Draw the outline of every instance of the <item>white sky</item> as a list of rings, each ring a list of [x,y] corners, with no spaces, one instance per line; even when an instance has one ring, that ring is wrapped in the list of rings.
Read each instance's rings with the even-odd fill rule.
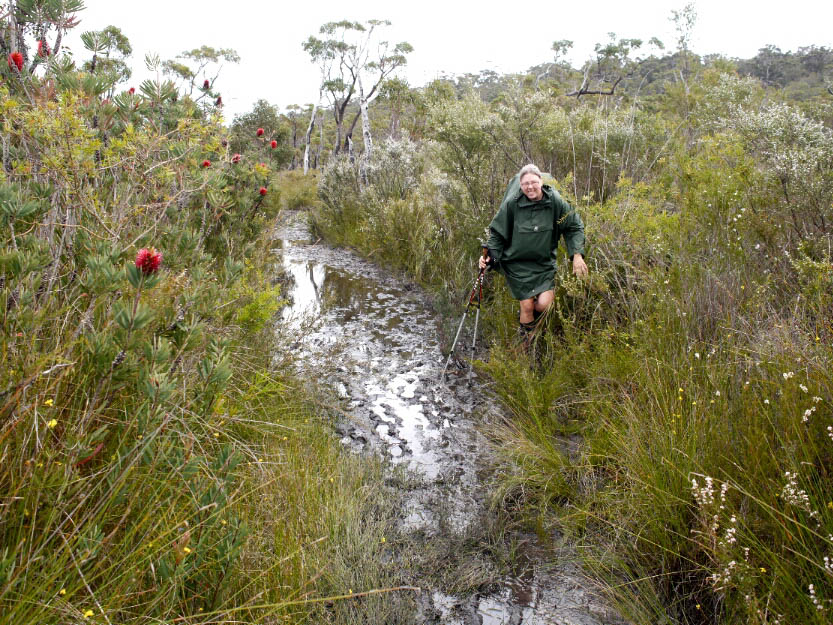
[[[676,47],[674,27],[670,19],[672,9],[682,9],[684,1],[645,0],[633,2],[610,0],[523,3],[420,0],[409,2],[388,0],[267,2],[263,0],[145,0],[136,3],[119,0],[86,0],[80,25],[66,41],[79,58],[88,58],[79,38],[80,32],[116,25],[132,41],[134,75],[129,84],[136,85],[146,76],[143,59],[146,52],[157,52],[164,60],[201,45],[235,49],[242,58],[241,64],[225,66],[216,85],[223,97],[228,122],[238,113],[247,112],[259,97],[279,106],[310,103],[317,98],[319,72],[300,45],[326,21],[384,19],[392,21],[386,38],[392,42],[407,41],[414,47],[403,75],[412,86],[421,86],[439,76],[491,69],[498,72],[517,72],[552,59],[551,44],[560,39],[575,41],[569,60],[577,67],[590,55],[596,43],[606,41],[609,31],[620,37],[647,39],[657,35],[670,51]],[[751,57],[765,44],[775,44],[785,51],[812,44],[833,47],[833,3],[828,0],[793,0],[789,2],[766,0],[695,0],[698,17],[691,48],[699,54],[718,53],[741,58]]]

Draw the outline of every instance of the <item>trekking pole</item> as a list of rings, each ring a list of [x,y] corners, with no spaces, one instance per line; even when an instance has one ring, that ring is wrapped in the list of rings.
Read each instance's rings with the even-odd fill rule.
[[[470,308],[475,306],[476,312],[474,334],[474,339],[472,343],[472,356],[473,358],[474,352],[479,315],[482,298],[482,285],[485,272],[485,268],[480,270],[469,297],[465,310],[458,326],[456,334],[448,357],[441,375],[441,380],[445,378],[446,372],[452,358],[464,323]],[[487,248],[483,246],[482,257],[486,257],[488,253]],[[470,368],[468,379],[470,380],[471,374]],[[477,300],[475,305],[475,296],[477,294]]]

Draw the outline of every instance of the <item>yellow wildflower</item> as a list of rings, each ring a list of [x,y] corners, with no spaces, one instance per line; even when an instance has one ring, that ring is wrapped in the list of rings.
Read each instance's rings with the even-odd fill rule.
[[[52,406],[53,404],[54,403],[52,398],[50,398],[44,401],[44,406]]]
[[[184,547],[183,550],[183,552],[187,554],[191,553],[191,549],[188,547]]]
[[[63,596],[66,595],[66,590],[67,589],[63,588],[59,591],[59,594]]]
[[[386,538],[384,537],[385,536],[381,537],[381,542],[383,545],[386,541]]]
[[[760,567],[760,569],[759,569],[761,573],[766,573],[767,571],[765,567]]]
[[[89,609],[84,612],[84,618],[86,619],[94,615],[94,614],[93,610]]]
[[[58,424],[58,421],[57,420],[53,418],[47,424],[48,428],[52,429],[53,428]]]

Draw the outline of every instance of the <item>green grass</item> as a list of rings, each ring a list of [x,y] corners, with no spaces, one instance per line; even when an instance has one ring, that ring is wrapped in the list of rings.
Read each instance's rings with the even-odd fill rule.
[[[603,205],[589,205],[582,211],[588,226],[590,280],[583,283],[562,274],[555,305],[531,358],[517,348],[517,308],[498,277],[490,276],[481,322],[489,354],[477,366],[488,375],[510,418],[488,430],[500,463],[494,500],[510,517],[547,536],[557,527],[578,543],[587,568],[603,583],[610,601],[637,623],[828,623],[832,612],[833,552],[833,420],[830,372],[833,367],[833,275],[824,235],[804,243],[785,227],[771,207],[778,199],[763,170],[750,170],[753,153],[744,152],[731,136],[679,151],[652,182],[619,181],[618,194]],[[349,174],[342,164],[322,177],[322,203],[312,220],[321,233],[386,264],[402,268],[437,291],[437,303],[450,320],[443,327],[453,335],[478,251],[475,235],[489,219],[458,196],[443,195],[429,173],[405,197],[380,197],[374,188],[339,184],[341,196],[330,193],[332,183]]]

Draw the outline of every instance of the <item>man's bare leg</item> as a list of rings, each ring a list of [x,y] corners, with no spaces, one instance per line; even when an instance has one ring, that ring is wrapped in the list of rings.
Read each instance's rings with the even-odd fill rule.
[[[542,313],[548,309],[554,300],[554,290],[547,290],[533,297],[519,301],[520,307],[520,318],[519,320],[521,324],[530,323],[535,320],[535,313]]]

